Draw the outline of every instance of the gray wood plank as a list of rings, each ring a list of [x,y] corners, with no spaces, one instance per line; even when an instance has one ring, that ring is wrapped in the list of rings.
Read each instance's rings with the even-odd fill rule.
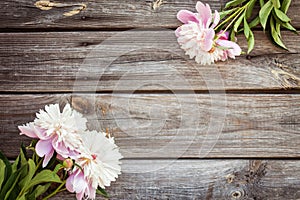
[[[124,160],[122,166],[125,171],[121,175],[118,180],[109,187],[108,191],[112,199],[204,199],[208,200],[213,199],[232,199],[280,200],[284,199],[295,200],[300,198],[299,186],[300,180],[300,161],[284,160],[286,161],[273,160],[197,160],[177,160],[172,163],[166,160]],[[64,193],[59,196],[53,198],[53,200],[66,199],[75,199],[73,194]],[[135,170],[141,173],[133,173]],[[102,199],[100,196],[96,199]]]
[[[242,90],[296,88],[300,88],[299,45],[299,37],[291,33],[284,33],[284,40],[289,48],[290,52],[275,48],[267,39],[262,32],[255,32],[256,38],[256,49],[247,60],[244,56],[225,62],[219,62],[215,65],[205,66],[197,65],[194,61],[187,58],[178,46],[173,31],[131,31],[127,32],[59,32],[37,33],[0,33],[0,92],[45,92],[96,91],[131,90]],[[246,50],[246,43],[244,38],[240,37],[239,41],[243,49]]]
[[[0,6],[3,8],[0,14],[0,28],[29,28],[33,29],[37,28],[44,29],[49,28],[72,29],[121,29],[119,28],[153,27],[174,28],[180,25],[180,23],[176,18],[177,12],[181,9],[187,9],[195,11],[196,0],[187,1],[173,0],[163,0],[161,5],[154,9],[153,4],[154,0],[126,0],[122,1],[114,0],[107,1],[101,0],[94,0],[84,1],[76,0],[50,1],[55,2],[65,3],[69,5],[75,5],[79,3],[86,3],[87,9],[78,14],[71,17],[66,17],[62,14],[69,11],[75,7],[55,8],[45,11],[39,9],[34,6],[34,3],[38,0],[8,0],[0,2]],[[300,1],[292,1],[290,12],[288,13],[294,25],[299,28],[300,25],[299,16]],[[212,9],[220,10],[221,6],[221,2],[225,2],[227,1],[210,0],[205,1],[210,4]]]
[[[238,158],[251,157],[283,157],[298,158],[300,154],[299,125],[300,105],[300,95],[294,94],[209,94],[176,93],[172,94],[102,94],[90,95],[86,94],[60,95],[0,95],[0,122],[1,126],[0,133],[0,149],[10,157],[15,157],[18,152],[17,146],[23,141],[30,142],[25,136],[18,136],[17,126],[33,120],[34,114],[46,104],[57,102],[63,104],[70,101],[74,108],[84,114],[89,120],[89,128],[107,132],[114,136],[125,158],[175,158],[182,157],[187,158],[208,157],[213,158],[234,157]]]

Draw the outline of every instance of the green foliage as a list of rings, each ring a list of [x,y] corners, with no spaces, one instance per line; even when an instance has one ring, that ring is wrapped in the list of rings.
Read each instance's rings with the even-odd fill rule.
[[[224,26],[226,31],[231,29],[230,35],[230,39],[234,40],[237,34],[243,33],[248,43],[248,54],[253,50],[255,42],[254,35],[252,29],[260,24],[265,31],[269,33],[271,41],[278,46],[284,49],[287,49],[282,40],[281,31],[282,28],[292,31],[298,35],[297,31],[291,24],[291,19],[288,17],[287,12],[291,4],[291,0],[247,0],[249,1],[241,0],[233,0],[226,3],[225,8],[221,13],[220,11],[220,18],[224,20],[216,27],[216,31],[224,30]],[[260,7],[259,12],[253,12],[254,7]]]
[[[35,162],[34,159],[28,158],[27,155],[26,148],[22,145],[20,149],[20,154],[12,165],[7,158],[0,152],[0,200],[8,200],[12,199],[21,200],[34,200],[41,195],[46,192],[52,183],[63,183],[57,174],[56,174],[61,167],[61,163],[54,167],[55,170],[45,169],[41,168],[41,159],[37,159],[38,163]],[[33,155],[33,158],[36,158],[36,155]]]
[[[97,194],[101,195],[106,198],[109,198],[109,196],[107,192],[105,191],[106,190],[100,187],[98,187],[98,189],[96,191]]]

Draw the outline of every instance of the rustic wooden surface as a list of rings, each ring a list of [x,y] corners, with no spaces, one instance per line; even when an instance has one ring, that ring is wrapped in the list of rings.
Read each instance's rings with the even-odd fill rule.
[[[0,6],[4,9],[0,16],[0,27],[7,29],[19,28],[32,29],[64,29],[62,30],[79,29],[121,29],[142,27],[145,28],[173,28],[179,26],[180,22],[176,18],[176,13],[181,9],[187,9],[195,12],[195,0],[186,1],[182,0],[162,0],[162,4],[159,6],[153,6],[157,0],[125,0],[121,1],[115,0],[104,1],[94,0],[85,1],[75,0],[70,0],[50,1],[65,3],[72,5],[80,3],[85,3],[88,8],[79,14],[72,17],[67,17],[63,16],[64,12],[72,10],[72,7],[60,8],[56,8],[46,11],[39,10],[33,4],[38,0],[7,0],[0,2]],[[291,5],[291,8],[288,14],[293,21],[293,25],[299,28],[300,24],[300,15],[299,17],[300,1],[294,0]],[[219,10],[226,0],[206,0],[205,2],[210,3],[212,10]]]
[[[74,0],[54,1],[72,5],[76,3],[87,3],[87,9],[71,17],[62,16],[64,12],[69,11],[74,7],[54,8],[45,12],[34,7],[35,0],[1,0],[0,27],[0,150],[12,159],[16,157],[19,144],[30,140],[18,134],[17,126],[33,120],[35,112],[51,103],[69,104],[90,119],[89,127],[111,133],[115,138],[125,158],[123,162],[123,175],[107,189],[113,199],[236,199],[263,200],[300,199],[299,187],[300,177],[300,141],[299,137],[300,95],[299,36],[289,32],[283,32],[283,39],[290,51],[285,51],[274,47],[260,29],[255,30],[256,45],[255,50],[249,55],[208,66],[200,66],[189,60],[178,47],[173,29],[181,24],[176,18],[176,13],[181,9],[194,10],[195,1],[163,0],[161,5],[155,7],[155,0],[142,0],[111,1],[95,0],[85,2]],[[300,28],[299,11],[300,1],[294,0],[289,13],[295,27]],[[132,44],[142,47],[116,57],[122,47]],[[227,1],[207,0],[213,9],[219,9]],[[143,36],[134,31],[124,32],[132,28],[148,28]],[[74,195],[64,193],[52,199],[75,199]],[[242,48],[247,49],[244,39],[241,35],[237,40]],[[108,67],[103,67],[108,61],[113,61]],[[152,28],[164,28],[156,31]]]
[[[227,94],[225,103],[221,95],[216,102],[211,102],[215,99],[209,94],[140,94],[130,95],[126,94],[72,95],[0,95],[0,124],[2,124],[2,150],[10,157],[16,157],[18,150],[14,144],[30,140],[23,136],[18,136],[17,126],[34,119],[34,114],[46,104],[55,103],[70,103],[75,108],[89,118],[89,128],[110,133],[114,136],[125,158],[176,158],[180,157],[191,158],[197,158],[201,156],[200,151],[201,147],[208,148],[205,143],[217,142],[207,156],[211,158],[234,157],[291,157],[300,157],[299,119],[296,118],[300,115],[300,95],[296,94]],[[222,133],[218,136],[217,130],[209,131],[207,129],[222,123]]]
[[[262,90],[281,89],[285,87],[300,89],[299,50],[298,40],[299,36],[289,32],[284,33],[284,40],[289,48],[290,52],[284,51],[274,47],[262,32],[256,32],[256,41],[257,47],[247,60],[244,56],[224,63],[220,62],[215,65],[198,67],[192,63],[187,63],[187,56],[175,54],[181,51],[177,44],[173,31],[151,31],[147,34],[155,36],[146,43],[157,43],[162,49],[141,48],[131,52],[124,51],[124,55],[116,58],[108,68],[104,66],[106,60],[111,58],[113,54],[113,47],[117,48],[121,45],[129,45],[130,42],[126,42],[126,33],[111,39],[111,42],[101,45],[102,41],[120,32],[82,32],[18,33],[0,33],[0,58],[1,63],[0,74],[0,90],[7,92],[68,92],[76,90],[85,91],[112,91],[120,83],[127,88],[117,88],[121,90],[131,89],[148,90],[167,90],[157,84],[144,84],[154,82],[163,84],[174,90]],[[134,38],[136,45],[143,46],[146,42],[144,37],[141,33],[139,38]],[[246,44],[243,37],[239,37],[240,45],[246,50]],[[206,81],[214,82],[213,86],[208,88]],[[164,50],[163,46],[169,46],[173,52]],[[136,85],[147,85],[149,86],[136,89]]]
[[[112,199],[211,199],[252,199],[269,199],[276,200],[289,199],[300,199],[299,189],[300,177],[300,161],[259,160],[187,160],[174,160],[171,164],[163,160],[125,160],[123,166],[124,170],[131,170],[123,173],[117,182],[113,184],[108,191],[111,195]],[[62,199],[74,199],[74,197],[69,195],[63,195]],[[140,173],[132,173],[135,170]],[[145,170],[143,174],[141,169]],[[53,199],[59,200],[59,197]]]

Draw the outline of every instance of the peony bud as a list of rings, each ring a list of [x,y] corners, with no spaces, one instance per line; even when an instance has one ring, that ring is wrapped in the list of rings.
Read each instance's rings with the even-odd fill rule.
[[[71,169],[73,165],[73,160],[69,158],[67,160],[66,158],[63,162],[63,164],[64,168],[69,169]]]

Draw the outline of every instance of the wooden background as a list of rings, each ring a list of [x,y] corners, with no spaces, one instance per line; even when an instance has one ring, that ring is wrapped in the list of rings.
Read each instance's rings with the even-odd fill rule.
[[[35,0],[0,0],[0,83],[0,149],[11,159],[15,158],[18,152],[18,145],[22,142],[29,143],[28,139],[18,135],[17,126],[33,120],[35,112],[51,103],[71,103],[73,107],[90,119],[89,127],[108,132],[114,135],[124,157],[122,167],[124,171],[120,178],[107,189],[113,199],[273,199],[300,199],[300,77],[300,36],[287,32],[283,32],[283,39],[290,51],[284,51],[274,47],[260,29],[255,31],[256,45],[255,50],[250,55],[209,66],[198,66],[181,54],[173,54],[180,51],[172,31],[181,24],[176,20],[176,14],[181,8],[193,10],[197,1],[171,0],[154,1],[150,0],[91,0],[84,2],[76,0],[61,0],[69,5],[86,2],[87,9],[71,17],[62,16],[64,12],[68,11],[73,7],[54,8],[45,12],[35,7]],[[119,45],[132,40],[124,31],[135,28],[148,28],[145,35],[138,34],[134,39],[142,48],[144,40],[163,46],[173,47],[174,52],[153,48],[144,48],[125,53],[114,60],[113,56]],[[300,1],[296,0],[292,2],[289,14],[295,27],[300,28]],[[214,9],[220,9],[224,1],[211,0],[206,2]],[[114,61],[102,72],[99,59]],[[52,199],[75,199],[74,195],[64,193]],[[247,46],[242,36],[237,39],[244,50]],[[119,34],[112,42],[103,46],[103,42]],[[204,158],[199,151],[209,152]],[[87,66],[86,61],[97,64]]]

